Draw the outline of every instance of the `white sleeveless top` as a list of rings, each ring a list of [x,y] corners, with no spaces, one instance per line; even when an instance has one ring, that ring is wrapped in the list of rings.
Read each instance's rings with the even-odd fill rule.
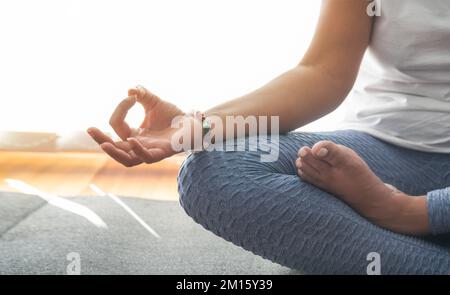
[[[381,15],[376,17],[372,39],[363,61],[353,92],[344,103],[347,112],[341,129],[353,129],[363,131],[388,142],[408,148],[430,152],[450,153],[450,0],[381,0]]]

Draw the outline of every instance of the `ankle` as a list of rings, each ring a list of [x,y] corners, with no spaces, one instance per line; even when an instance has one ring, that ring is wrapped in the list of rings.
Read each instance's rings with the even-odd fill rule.
[[[403,197],[401,192],[392,190],[386,186],[384,189],[380,189],[377,193],[377,198],[375,198],[373,204],[368,203],[367,202],[362,215],[372,222],[378,225],[389,224],[395,220],[399,210],[402,204],[401,200]]]
[[[400,191],[392,191],[391,196],[385,199],[383,206],[371,212],[373,215],[366,217],[372,222],[382,227],[395,232],[403,234],[420,236],[428,234],[430,232],[428,220],[428,212],[425,197],[417,197],[408,195]]]
[[[427,204],[425,196],[412,196],[402,193],[401,192],[401,196],[398,200],[397,213],[388,224],[388,228],[396,232],[411,235],[415,235],[419,236],[426,235],[430,233],[428,218],[428,211]]]

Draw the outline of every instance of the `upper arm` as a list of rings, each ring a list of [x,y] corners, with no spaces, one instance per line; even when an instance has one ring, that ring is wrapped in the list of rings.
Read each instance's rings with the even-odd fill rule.
[[[372,30],[373,20],[367,13],[367,7],[371,1],[363,0],[323,0],[320,16],[314,37],[308,50],[304,57],[300,63],[301,66],[313,66],[323,71],[342,86],[348,90],[352,87],[358,72],[361,61],[369,44]]]

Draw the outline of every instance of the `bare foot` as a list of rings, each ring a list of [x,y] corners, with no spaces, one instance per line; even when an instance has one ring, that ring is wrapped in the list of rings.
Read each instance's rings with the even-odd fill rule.
[[[411,199],[416,199],[399,191],[392,186],[384,183],[374,174],[366,163],[358,156],[356,152],[349,148],[329,141],[322,141],[317,143],[311,148],[307,147],[303,147],[299,150],[296,165],[299,176],[304,180],[338,197],[348,204],[364,217],[381,226],[392,229],[397,227],[399,232],[406,232],[410,231],[409,227],[405,229],[403,218],[400,222],[398,216],[404,211],[405,205],[409,208],[411,203]],[[420,231],[424,231],[421,227]]]

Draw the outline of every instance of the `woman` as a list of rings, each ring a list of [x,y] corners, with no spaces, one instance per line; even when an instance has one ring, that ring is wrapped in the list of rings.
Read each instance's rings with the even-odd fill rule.
[[[180,171],[179,188],[181,204],[194,220],[221,237],[275,262],[310,273],[367,273],[373,253],[379,255],[382,273],[411,273],[450,274],[450,250],[444,246],[450,227],[450,1],[442,0],[429,1],[415,0],[380,1],[381,15],[373,17],[368,14],[368,6],[374,2],[362,0],[324,0],[315,35],[307,52],[299,64],[256,91],[205,111],[203,119],[193,115],[190,120],[195,124],[203,124],[204,117],[214,115],[225,119],[226,115],[259,116],[279,116],[280,131],[287,134],[280,137],[280,148],[278,161],[263,164],[258,158],[263,151],[229,152],[201,152],[189,157]],[[175,154],[170,141],[177,129],[170,128],[172,118],[185,114],[176,107],[142,88],[134,88],[113,114],[110,123],[123,141],[115,143],[95,127],[87,131],[110,156],[126,166],[155,162]],[[287,133],[329,113],[341,104],[353,88],[353,92],[347,100],[349,110],[343,130],[324,133]],[[127,111],[137,101],[145,107],[146,117],[140,129],[131,129],[124,121]]]

